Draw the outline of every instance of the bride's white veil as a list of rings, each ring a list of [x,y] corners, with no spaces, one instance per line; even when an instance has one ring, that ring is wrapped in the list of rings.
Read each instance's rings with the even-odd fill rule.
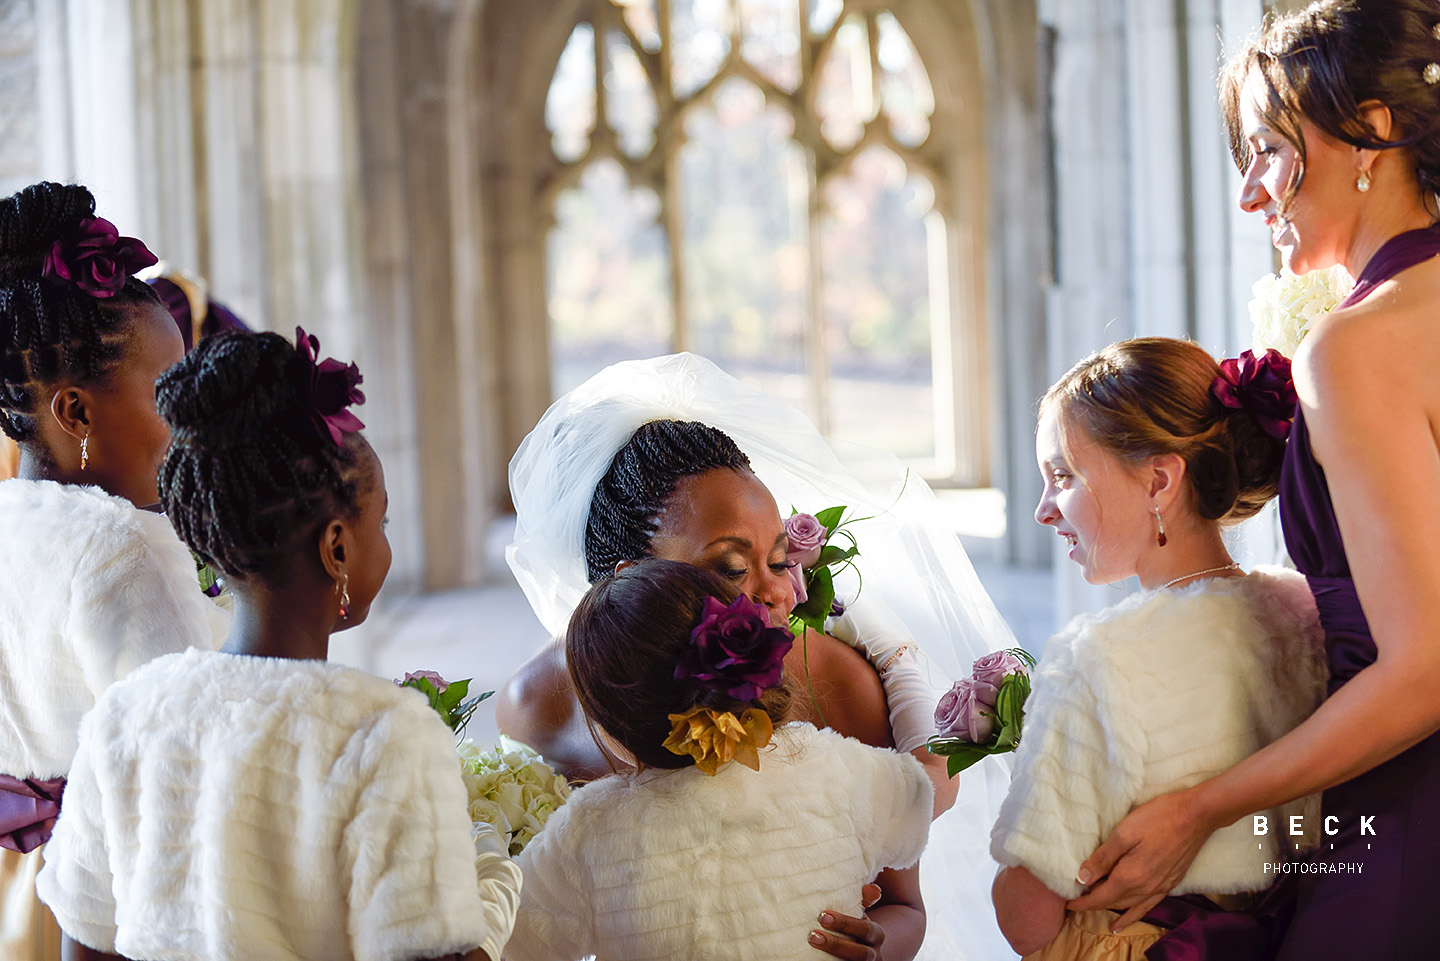
[[[641,424],[663,418],[698,421],[726,432],[749,458],[754,471],[775,497],[783,516],[792,508],[811,513],[835,505],[848,505],[847,516],[872,518],[850,526],[862,552],[858,561],[863,578],[858,604],[873,596],[887,603],[929,658],[932,683],[939,692],[969,672],[971,661],[992,650],[1015,646],[1014,637],[980,582],[955,533],[944,529],[933,491],[891,455],[873,449],[828,444],[805,415],[785,403],[742,384],[702,357],[686,353],[611,365],[554,403],[520,446],[510,465],[510,487],[517,515],[515,538],[507,550],[508,562],[537,616],[553,636],[562,632],[570,614],[588,587],[584,557],[584,533],[593,491],[618,450]],[[925,957],[960,959],[1012,956],[996,929],[988,893],[995,866],[988,856],[988,832],[1008,785],[1008,759],[989,759],[960,775],[960,795],[955,807],[935,823],[921,872],[929,918]]]

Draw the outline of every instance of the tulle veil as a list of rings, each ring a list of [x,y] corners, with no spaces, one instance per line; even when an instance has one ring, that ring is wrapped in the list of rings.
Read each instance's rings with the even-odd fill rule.
[[[515,537],[506,557],[539,620],[557,636],[588,586],[583,553],[584,531],[592,493],[616,452],[640,424],[663,418],[701,421],[732,436],[786,515],[791,508],[811,512],[835,505],[848,505],[847,517],[868,518],[849,527],[860,544],[862,584],[842,582],[840,593],[880,599],[900,617],[925,654],[936,696],[969,671],[972,660],[990,651],[1015,646],[1014,637],[981,584],[957,536],[936,522],[940,515],[933,491],[891,455],[873,449],[828,443],[803,413],[736,380],[701,356],[685,353],[611,365],[555,402],[521,444],[510,464],[510,486],[517,516]],[[957,804],[932,825],[930,842],[920,867],[929,921],[923,959],[985,959],[1014,957],[996,928],[988,891],[996,866],[987,853],[989,832],[1009,783],[1008,757],[990,758],[961,774]]]

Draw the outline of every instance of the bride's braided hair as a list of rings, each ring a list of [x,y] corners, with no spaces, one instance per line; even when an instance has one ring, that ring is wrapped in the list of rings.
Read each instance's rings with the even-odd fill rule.
[[[148,285],[130,276],[110,298],[93,297],[74,283],[42,278],[44,261],[54,243],[74,231],[82,219],[95,217],[95,199],[85,186],[41,182],[0,200],[0,430],[19,443],[36,439],[36,421],[48,387],[65,378],[88,383],[109,374],[121,360],[136,304],[161,302]]]
[[[614,456],[604,476],[597,485],[590,506],[584,541],[588,578],[592,584],[613,573],[619,561],[635,561],[648,555],[658,518],[679,481],[714,469],[750,470],[749,460],[728,435],[717,429],[694,421],[658,420],[642,425]]]
[[[321,437],[305,421],[298,384],[303,381],[305,361],[290,342],[278,334],[226,331],[207,338],[157,382],[157,408],[172,430],[172,445],[159,475],[160,500],[180,538],[204,560],[231,577],[260,576],[273,585],[285,577],[296,538],[309,537],[327,518],[355,515],[362,490],[361,453],[366,443],[358,433],[347,435],[343,447]]]

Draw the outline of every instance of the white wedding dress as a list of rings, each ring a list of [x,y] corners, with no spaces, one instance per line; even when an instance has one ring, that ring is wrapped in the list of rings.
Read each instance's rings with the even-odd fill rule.
[[[880,601],[900,618],[925,655],[922,660],[937,698],[983,654],[1017,644],[980,582],[956,535],[935,522],[940,513],[932,490],[891,455],[874,449],[828,444],[804,415],[785,403],[750,388],[698,355],[679,354],[612,365],[555,402],[520,446],[510,465],[510,486],[517,513],[516,534],[506,556],[534,611],[552,636],[560,633],[587,586],[583,536],[593,491],[616,453],[640,424],[663,418],[698,421],[726,432],[744,452],[784,513],[847,505],[847,517],[867,518],[847,527],[859,542],[862,584],[839,582],[839,595]],[[996,867],[989,855],[989,833],[1009,784],[1009,758],[1001,756],[983,761],[959,775],[959,795],[953,808],[934,822],[919,872],[928,916],[927,937],[919,958],[952,961],[990,961],[1014,956],[997,928],[988,892]]]

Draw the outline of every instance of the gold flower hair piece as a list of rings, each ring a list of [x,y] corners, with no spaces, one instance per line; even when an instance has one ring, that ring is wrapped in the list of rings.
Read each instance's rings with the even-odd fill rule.
[[[1432,62],[1425,66],[1422,75],[1425,82],[1432,86],[1440,82],[1440,63]]]
[[[696,768],[713,777],[720,767],[734,760],[755,771],[759,770],[759,750],[769,745],[773,732],[772,722],[764,711],[754,708],[746,709],[738,719],[733,712],[718,712],[711,708],[695,707],[681,714],[668,714],[673,729],[662,746],[674,754],[694,757]]]

